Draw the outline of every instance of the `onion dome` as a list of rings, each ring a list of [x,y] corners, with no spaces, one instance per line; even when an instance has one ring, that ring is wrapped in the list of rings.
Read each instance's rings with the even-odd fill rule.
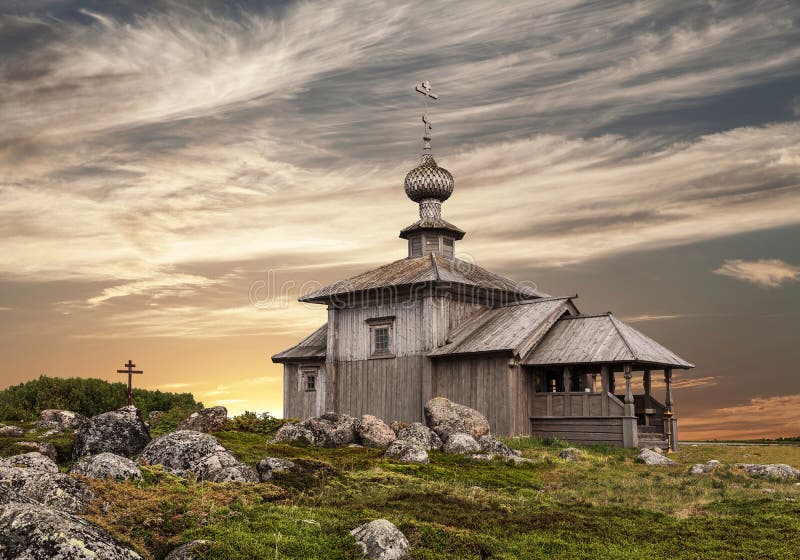
[[[433,199],[443,202],[451,196],[454,188],[454,180],[452,174],[447,170],[438,166],[432,154],[426,152],[422,157],[419,165],[411,170],[405,177],[405,192],[412,201],[420,203],[425,200]]]

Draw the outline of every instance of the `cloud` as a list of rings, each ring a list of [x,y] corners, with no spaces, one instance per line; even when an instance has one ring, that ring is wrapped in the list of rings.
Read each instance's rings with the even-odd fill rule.
[[[796,437],[800,432],[800,393],[782,396],[756,397],[737,405],[708,410],[702,417],[689,418],[678,421],[684,434],[691,432],[693,438],[703,438],[724,439],[729,438]]]
[[[723,265],[712,272],[716,274],[733,278],[765,288],[776,288],[793,281],[800,279],[800,267],[790,264],[778,259],[763,259],[754,261],[734,260],[725,260]]]
[[[705,376],[701,377],[687,377],[674,380],[671,386],[676,389],[695,389],[701,387],[709,387],[718,385],[719,381],[716,376]]]
[[[672,315],[640,315],[628,317],[623,317],[622,320],[629,323],[647,322],[654,321],[660,321],[669,320],[680,319],[688,317],[692,317],[694,315],[680,314],[674,314]]]

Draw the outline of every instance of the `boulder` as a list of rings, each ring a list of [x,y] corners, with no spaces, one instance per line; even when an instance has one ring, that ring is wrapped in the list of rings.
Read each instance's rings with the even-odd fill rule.
[[[57,461],[57,451],[54,445],[44,442],[21,441],[16,443],[16,447],[29,451],[34,451],[40,453],[53,461]]]
[[[645,448],[640,450],[637,458],[642,460],[645,464],[653,466],[675,466],[678,464],[671,459],[650,449]]]
[[[81,559],[108,560],[142,560],[138,554],[116,542],[111,536],[102,529],[86,521],[76,517],[39,504],[11,503],[0,507],[0,558],[9,559],[27,559],[70,560]]]
[[[311,418],[300,424],[310,430],[313,436],[313,443],[318,446],[329,447],[333,448],[346,446],[352,443],[358,443],[358,435],[356,429],[358,422],[356,418],[344,414],[332,413],[327,413],[317,418]]]
[[[397,434],[404,428],[409,425],[405,422],[399,421],[395,420],[397,421],[393,421],[390,425],[391,429]]]
[[[504,443],[490,435],[481,436],[477,441],[481,449],[485,453],[489,453],[499,455],[506,457],[521,456],[521,452],[513,450]]]
[[[227,421],[227,409],[222,406],[209,407],[193,413],[179,424],[177,430],[191,430],[206,433],[211,433],[222,429]]]
[[[157,410],[153,410],[148,413],[147,423],[152,424],[156,423],[161,420],[165,413],[164,411]]]
[[[61,435],[65,432],[61,429],[57,428],[53,428],[45,431],[35,436],[40,439],[44,439]]]
[[[49,506],[55,509],[71,512],[80,512],[89,504],[94,497],[88,485],[66,474],[50,472],[36,469],[13,467],[0,467],[0,485],[7,484],[20,495],[41,504]]]
[[[384,455],[385,458],[392,459],[405,463],[428,464],[429,460],[428,453],[423,447],[419,446],[412,442],[401,439],[397,439],[389,445]]]
[[[450,454],[468,454],[482,451],[480,446],[473,436],[467,433],[452,433],[447,439],[443,447],[443,452]]]
[[[200,540],[194,540],[179,547],[170,552],[163,560],[193,560],[200,557],[194,554],[195,551],[199,552],[203,549],[207,548],[213,541],[198,539]]]
[[[744,469],[747,474],[754,477],[792,480],[800,478],[800,471],[786,464],[752,464],[740,463],[735,465],[738,468]]]
[[[442,441],[438,434],[420,422],[416,422],[403,426],[398,432],[398,439],[406,440],[427,450],[440,450],[442,446]]]
[[[350,533],[355,539],[361,549],[363,558],[378,560],[402,560],[408,556],[410,545],[403,533],[393,524],[385,519],[377,519],[353,529]]]
[[[563,460],[567,461],[578,462],[584,460],[585,454],[582,450],[575,448],[565,448],[560,451],[558,457]]]
[[[36,427],[50,429],[77,429],[86,422],[87,418],[80,414],[72,411],[53,409],[41,410],[40,417],[40,421],[36,422]]]
[[[106,452],[131,458],[141,452],[151,439],[146,426],[142,420],[139,411],[133,405],[118,410],[105,413],[90,418],[77,429],[73,452],[74,458]]]
[[[355,428],[363,446],[377,448],[387,448],[397,437],[393,429],[382,420],[372,415],[363,415]]]
[[[151,441],[145,448],[140,457],[140,462],[157,465],[163,465],[169,472],[182,477],[194,476],[199,480],[218,482],[238,481],[243,482],[256,482],[259,478],[254,469],[241,463],[211,435],[189,430],[181,430],[164,435]]]
[[[268,457],[258,462],[257,469],[262,482],[270,481],[275,473],[287,472],[296,468],[295,463],[287,459]]]
[[[82,457],[75,462],[70,470],[70,474],[80,475],[88,478],[103,479],[109,479],[121,481],[128,480],[142,480],[142,473],[138,465],[130,459],[110,453],[105,452],[96,455],[86,456]]]
[[[58,465],[50,458],[38,452],[35,451],[0,459],[0,466],[9,467],[28,468],[53,473],[59,473]]]
[[[24,431],[20,428],[16,426],[12,426],[8,425],[0,424],[0,436],[7,437],[24,437]]]
[[[711,472],[720,466],[722,464],[716,460],[710,460],[704,464],[696,464],[689,468],[689,474],[706,474]]]
[[[273,437],[270,442],[274,444],[279,443],[291,443],[297,441],[306,442],[310,444],[314,444],[314,436],[311,430],[300,424],[291,422],[287,422],[279,428]]]
[[[454,433],[467,433],[476,439],[491,432],[489,424],[483,415],[474,409],[455,403],[443,397],[435,397],[427,402],[424,409],[426,424],[444,440]]]

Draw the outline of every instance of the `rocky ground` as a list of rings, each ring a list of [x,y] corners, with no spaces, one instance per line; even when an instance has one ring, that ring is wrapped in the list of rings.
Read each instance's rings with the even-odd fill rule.
[[[564,442],[525,438],[495,439],[487,421],[478,412],[443,399],[433,399],[426,408],[426,423],[405,424],[368,416],[357,418],[335,414],[276,427],[274,422],[230,422],[221,406],[176,418],[157,413],[144,420],[133,407],[85,419],[68,411],[45,411],[37,424],[0,426],[0,558],[188,559],[193,558],[384,558],[641,558],[657,556],[676,558],[796,558],[800,543],[800,447],[688,446],[669,456],[652,449],[633,450],[572,446]]]

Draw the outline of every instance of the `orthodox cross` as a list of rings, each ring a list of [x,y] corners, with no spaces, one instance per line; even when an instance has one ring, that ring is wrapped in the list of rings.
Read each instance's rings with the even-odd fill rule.
[[[432,93],[430,83],[424,80],[421,84],[415,87],[415,91],[425,96],[425,110],[421,120],[424,124],[424,134],[423,139],[425,143],[425,149],[430,149],[430,145],[432,125],[428,117],[428,105],[429,99],[434,100],[438,100],[438,95]]]
[[[127,363],[123,366],[127,369],[121,369],[117,370],[117,373],[128,373],[128,379],[127,396],[128,406],[132,405],[132,374],[143,374],[143,370],[136,370],[132,369],[137,366],[129,359]]]

